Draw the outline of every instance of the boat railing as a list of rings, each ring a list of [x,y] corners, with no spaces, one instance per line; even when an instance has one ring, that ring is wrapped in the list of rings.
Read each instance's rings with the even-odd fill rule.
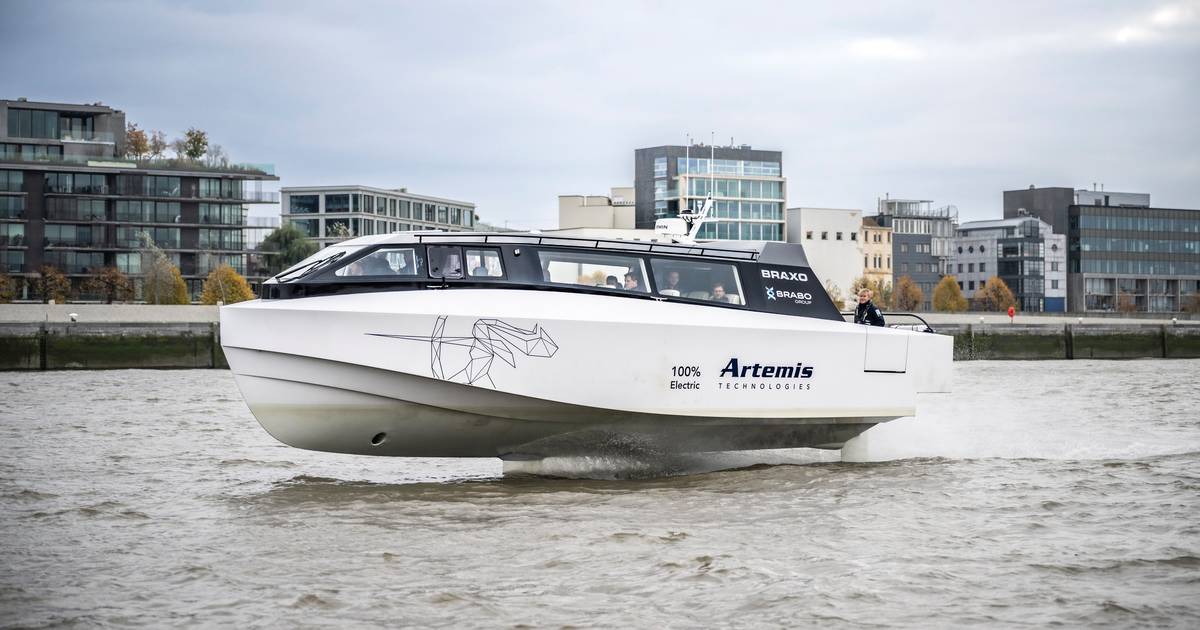
[[[916,313],[904,312],[890,312],[884,311],[883,314],[887,327],[901,329],[932,333],[936,332],[932,326],[922,317]],[[840,313],[843,317],[852,322],[855,312],[851,311]],[[894,318],[909,319],[910,323],[898,323],[894,322]]]
[[[755,250],[732,249],[708,246],[702,243],[684,244],[612,239],[602,239],[562,236],[530,234],[483,234],[464,232],[414,233],[415,238],[420,242],[448,242],[494,244],[514,244],[558,246],[599,249],[616,251],[711,256],[753,261],[758,259],[759,252]]]

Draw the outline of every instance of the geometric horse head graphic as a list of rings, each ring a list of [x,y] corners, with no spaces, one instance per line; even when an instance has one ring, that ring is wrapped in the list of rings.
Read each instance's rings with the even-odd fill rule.
[[[472,326],[470,336],[449,336],[445,334],[447,316],[437,316],[431,335],[399,335],[372,333],[368,335],[423,342],[430,344],[430,362],[432,375],[439,379],[475,385],[487,384],[495,388],[490,372],[497,359],[513,368],[517,367],[517,356],[550,358],[557,352],[558,346],[546,332],[536,323],[532,329],[524,329],[497,319],[478,319]]]

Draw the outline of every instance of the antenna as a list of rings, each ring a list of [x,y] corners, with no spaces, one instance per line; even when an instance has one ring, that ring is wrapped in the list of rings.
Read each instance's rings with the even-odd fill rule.
[[[708,167],[710,178],[705,208],[702,208],[702,213],[706,211],[708,202],[711,201],[715,187],[714,172],[715,174],[715,132],[710,132],[710,160]]]

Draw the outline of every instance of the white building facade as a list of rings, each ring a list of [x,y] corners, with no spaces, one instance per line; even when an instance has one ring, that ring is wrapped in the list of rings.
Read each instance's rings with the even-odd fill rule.
[[[404,189],[384,189],[357,185],[347,186],[322,186],[286,187],[281,189],[281,214],[283,222],[293,224],[321,247],[359,236],[418,230],[472,231],[477,221],[474,203],[411,193]]]
[[[864,252],[859,236],[863,229],[862,211],[857,209],[844,209],[799,207],[787,210],[787,241],[802,244],[811,267],[832,297],[839,295],[848,303],[853,282],[864,275]]]

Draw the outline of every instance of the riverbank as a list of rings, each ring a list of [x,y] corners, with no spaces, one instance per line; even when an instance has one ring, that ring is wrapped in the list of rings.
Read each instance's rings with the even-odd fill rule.
[[[82,305],[12,305],[0,307],[0,370],[119,369],[146,368],[167,369],[228,368],[221,346],[218,307],[186,306]],[[1200,358],[1200,322],[1020,316],[1014,324],[999,316],[933,314],[927,317],[938,332],[954,336],[954,360],[1018,359],[1023,360],[1173,358]]]

